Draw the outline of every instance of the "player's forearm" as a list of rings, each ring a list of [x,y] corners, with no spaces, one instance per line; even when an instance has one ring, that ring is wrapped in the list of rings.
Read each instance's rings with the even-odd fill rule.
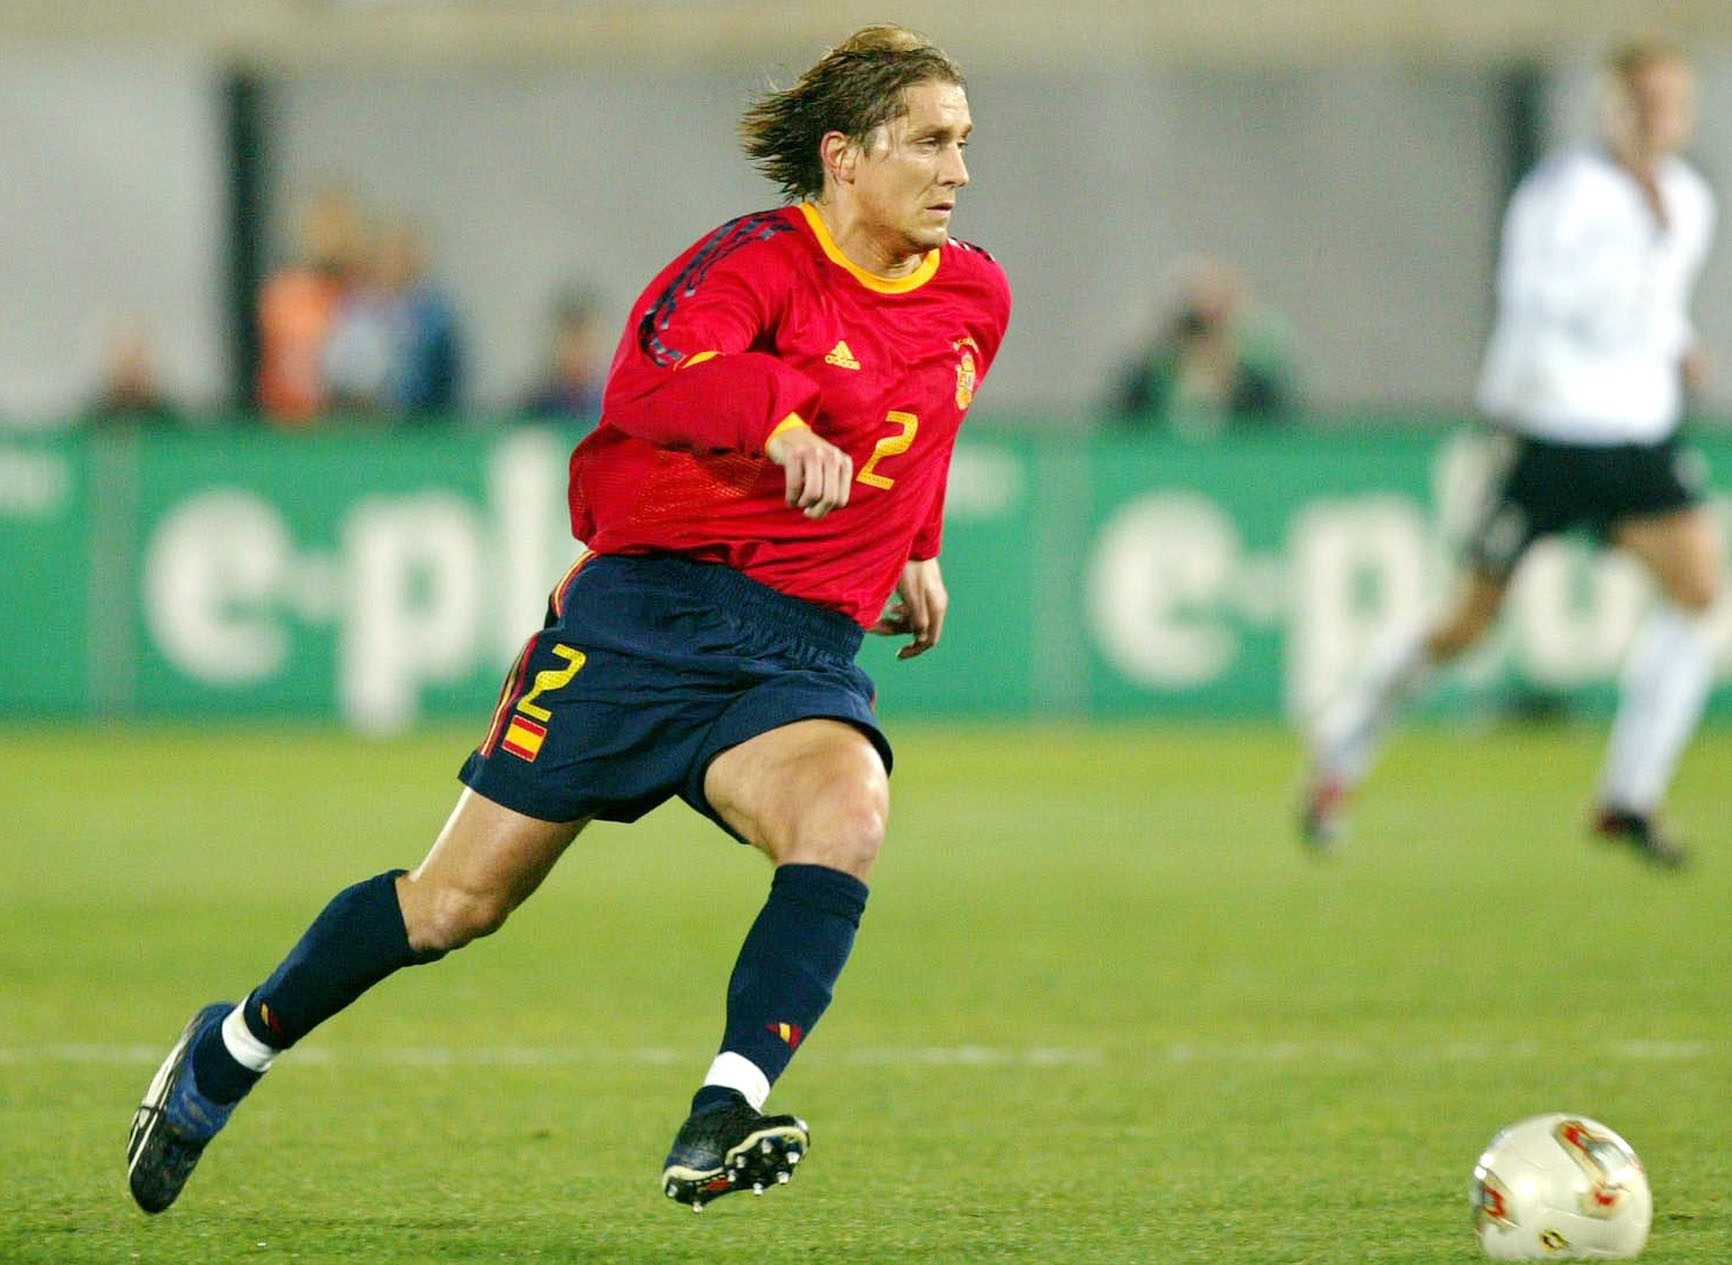
[[[809,419],[817,413],[820,392],[811,378],[769,355],[749,352],[708,358],[681,369],[645,371],[654,377],[610,384],[603,410],[606,420],[628,434],[658,446],[704,451],[737,451],[761,456],[764,442],[779,423],[793,413]]]

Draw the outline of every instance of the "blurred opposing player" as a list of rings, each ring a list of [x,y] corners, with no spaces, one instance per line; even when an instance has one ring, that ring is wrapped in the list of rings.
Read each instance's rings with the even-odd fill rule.
[[[675,794],[775,863],[768,900],[746,937],[728,983],[726,1033],[663,1167],[661,1190],[696,1209],[728,1192],[786,1182],[810,1143],[802,1120],[761,1112],[772,1085],[825,1010],[852,945],[887,822],[890,749],[872,714],[873,685],[853,661],[865,631],[912,636],[902,658],[937,645],[949,604],[938,561],[946,477],[955,436],[1008,326],[1011,297],[1002,270],[985,252],[949,237],[972,124],[961,71],[941,50],[899,27],[871,27],[832,50],[789,89],[760,99],[741,123],[746,151],[795,203],[727,222],[672,261],[637,301],[612,365],[601,424],[572,454],[570,499],[574,532],[589,548],[553,592],[546,621],[509,672],[489,733],[461,770],[467,788],[429,855],[413,872],[386,872],[337,894],[275,971],[240,1004],[214,1003],[194,1015],[148,1089],[129,1138],[130,1189],[146,1212],[168,1208],[233,1107],[281,1052],[397,969],[430,961],[500,927],[591,819],[631,821]],[[608,1138],[591,1151],[613,1164]]]
[[[1498,315],[1483,371],[1480,406],[1505,432],[1501,485],[1471,543],[1465,586],[1453,610],[1428,632],[1407,634],[1372,655],[1362,679],[1323,713],[1311,737],[1313,769],[1301,826],[1309,843],[1325,847],[1341,832],[1347,797],[1365,776],[1399,707],[1437,666],[1451,662],[1479,639],[1499,610],[1517,565],[1535,539],[1581,525],[1640,560],[1656,580],[1661,597],[1630,648],[1599,794],[1596,830],[1666,868],[1679,866],[1686,854],[1656,818],[1665,790],[1699,719],[1711,681],[1711,651],[1703,621],[1719,595],[1721,562],[1717,532],[1676,437],[1686,391],[1705,370],[1686,309],[1714,230],[1715,198],[1699,174],[1681,158],[1695,121],[1694,74],[1686,56],[1667,46],[1638,43],[1615,52],[1608,65],[1603,146],[1552,157],[1521,182],[1506,217],[1499,274]]]

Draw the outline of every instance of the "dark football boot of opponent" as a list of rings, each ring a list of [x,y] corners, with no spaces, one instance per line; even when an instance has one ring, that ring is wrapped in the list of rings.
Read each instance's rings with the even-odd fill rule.
[[[791,1115],[766,1116],[752,1108],[742,1095],[735,1094],[725,1103],[690,1115],[678,1132],[664,1165],[661,1187],[669,1198],[688,1205],[698,1213],[712,1200],[736,1191],[750,1190],[760,1196],[770,1186],[787,1183],[809,1147],[809,1129],[803,1121]]]
[[[1651,864],[1661,869],[1676,870],[1684,867],[1689,856],[1685,847],[1651,816],[1605,806],[1598,813],[1594,823],[1595,832],[1605,840],[1631,848]]]
[[[1299,813],[1299,833],[1302,842],[1315,853],[1327,853],[1333,850],[1347,832],[1348,818],[1347,813],[1351,792],[1345,783],[1336,778],[1313,776],[1308,782]]]
[[[134,1117],[128,1141],[129,1184],[134,1200],[147,1213],[160,1213],[175,1202],[210,1139],[226,1124],[236,1104],[218,1104],[205,1097],[194,1084],[191,1053],[194,1040],[208,1026],[221,1024],[234,1003],[216,1003],[202,1008],[188,1023],[153,1078]]]

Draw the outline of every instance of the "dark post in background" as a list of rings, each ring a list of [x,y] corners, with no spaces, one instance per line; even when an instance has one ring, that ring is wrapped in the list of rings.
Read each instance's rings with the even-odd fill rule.
[[[259,362],[258,295],[265,279],[269,159],[268,132],[268,87],[261,76],[249,70],[234,70],[225,79],[221,88],[227,180],[227,275],[225,323],[230,335],[230,397],[239,410],[250,414],[254,408],[254,388]]]

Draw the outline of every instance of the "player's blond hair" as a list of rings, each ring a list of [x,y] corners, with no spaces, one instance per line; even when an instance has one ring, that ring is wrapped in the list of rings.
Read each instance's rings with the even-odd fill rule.
[[[830,50],[788,89],[773,90],[751,103],[739,126],[743,147],[755,165],[793,200],[818,196],[825,185],[820,143],[825,134],[839,132],[858,145],[866,145],[875,129],[906,114],[905,90],[931,80],[964,87],[962,70],[951,58],[919,34],[893,24],[864,27]]]

